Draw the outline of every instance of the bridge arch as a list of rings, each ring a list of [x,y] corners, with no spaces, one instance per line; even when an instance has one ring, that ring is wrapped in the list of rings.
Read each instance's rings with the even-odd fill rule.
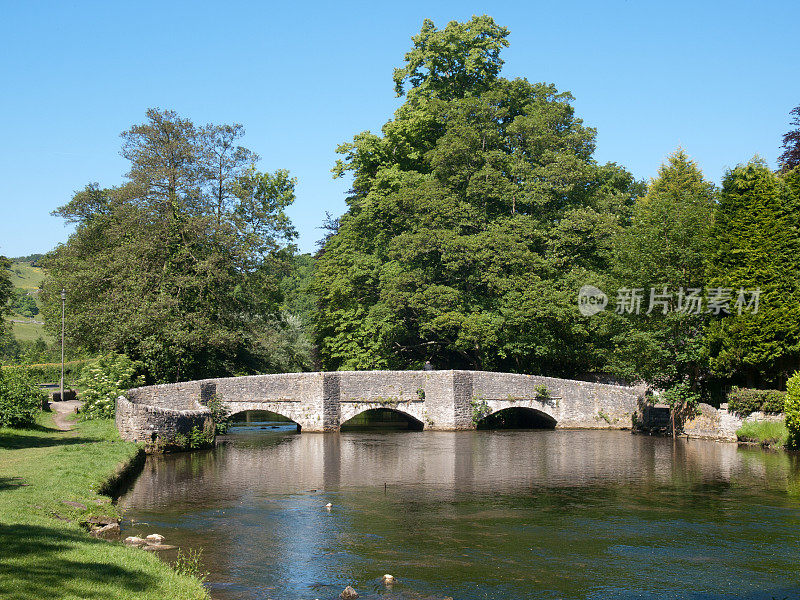
[[[228,417],[233,423],[262,422],[268,422],[283,423],[295,426],[298,433],[302,431],[302,425],[288,416],[276,411],[264,409],[254,409],[250,408],[242,410],[237,406],[233,409],[229,410]],[[241,419],[246,415],[247,419]]]
[[[532,407],[524,406],[508,406],[493,411],[478,421],[476,425],[477,430],[500,429],[555,429],[558,421],[549,413]]]
[[[424,423],[416,417],[405,411],[394,408],[382,407],[374,407],[372,408],[367,408],[355,414],[347,420],[341,423],[340,428],[343,431],[349,431],[379,429],[405,430],[420,431],[424,430]]]

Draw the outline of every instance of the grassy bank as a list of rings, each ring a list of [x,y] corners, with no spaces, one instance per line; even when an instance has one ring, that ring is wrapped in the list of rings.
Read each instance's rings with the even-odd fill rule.
[[[77,423],[73,431],[64,432],[54,429],[50,416],[45,413],[37,427],[25,430],[0,429],[0,597],[6,600],[31,600],[43,598],[82,599],[102,598],[175,600],[207,598],[207,594],[198,580],[179,575],[157,557],[141,550],[91,538],[78,523],[93,515],[117,516],[116,508],[97,492],[111,481],[120,468],[138,456],[138,445],[121,442],[111,420]],[[66,505],[64,501],[79,503],[86,507]]]
[[[742,442],[757,443],[763,446],[778,447],[785,447],[788,443],[789,437],[789,433],[784,421],[759,422],[746,420],[736,432],[738,439]]]

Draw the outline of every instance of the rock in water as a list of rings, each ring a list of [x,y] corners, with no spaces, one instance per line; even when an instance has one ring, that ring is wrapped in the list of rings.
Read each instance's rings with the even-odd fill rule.
[[[396,580],[393,576],[389,574],[385,574],[382,579],[384,584],[388,586],[394,584]]]
[[[347,586],[340,595],[340,600],[351,600],[355,599],[359,597],[359,594],[351,586]]]
[[[158,534],[151,534],[146,536],[145,540],[150,544],[161,544],[165,538],[162,535]]]
[[[120,527],[118,523],[111,523],[93,530],[90,533],[93,537],[105,539],[114,539],[118,538],[121,532]]]
[[[141,546],[146,544],[147,542],[143,539],[139,537],[135,536],[131,536],[124,539],[123,543],[126,545],[135,546]]]

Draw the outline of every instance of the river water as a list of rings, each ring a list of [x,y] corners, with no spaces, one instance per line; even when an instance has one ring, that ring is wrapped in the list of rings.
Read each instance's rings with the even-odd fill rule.
[[[125,535],[161,533],[169,544],[202,549],[202,560],[213,599],[334,599],[349,584],[365,599],[486,599],[727,598],[800,599],[800,461],[797,456],[698,440],[674,440],[621,432],[560,430],[295,434],[284,425],[254,424],[236,428],[214,450],[149,458],[141,476],[119,502],[126,512]],[[390,589],[380,581],[385,572],[398,578]]]

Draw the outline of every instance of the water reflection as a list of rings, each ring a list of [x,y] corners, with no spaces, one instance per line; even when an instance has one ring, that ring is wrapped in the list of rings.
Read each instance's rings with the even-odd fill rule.
[[[214,598],[334,598],[346,584],[357,585],[364,598],[436,597],[477,598],[726,597],[798,597],[800,549],[795,533],[800,522],[800,504],[785,492],[797,482],[797,464],[788,454],[738,449],[735,445],[647,437],[608,431],[544,431],[292,434],[249,424],[211,452],[150,458],[132,490],[119,501],[130,517],[150,524],[128,526],[130,533],[163,532],[169,542],[204,547]],[[402,582],[390,593],[384,590],[379,577],[389,571]]]

